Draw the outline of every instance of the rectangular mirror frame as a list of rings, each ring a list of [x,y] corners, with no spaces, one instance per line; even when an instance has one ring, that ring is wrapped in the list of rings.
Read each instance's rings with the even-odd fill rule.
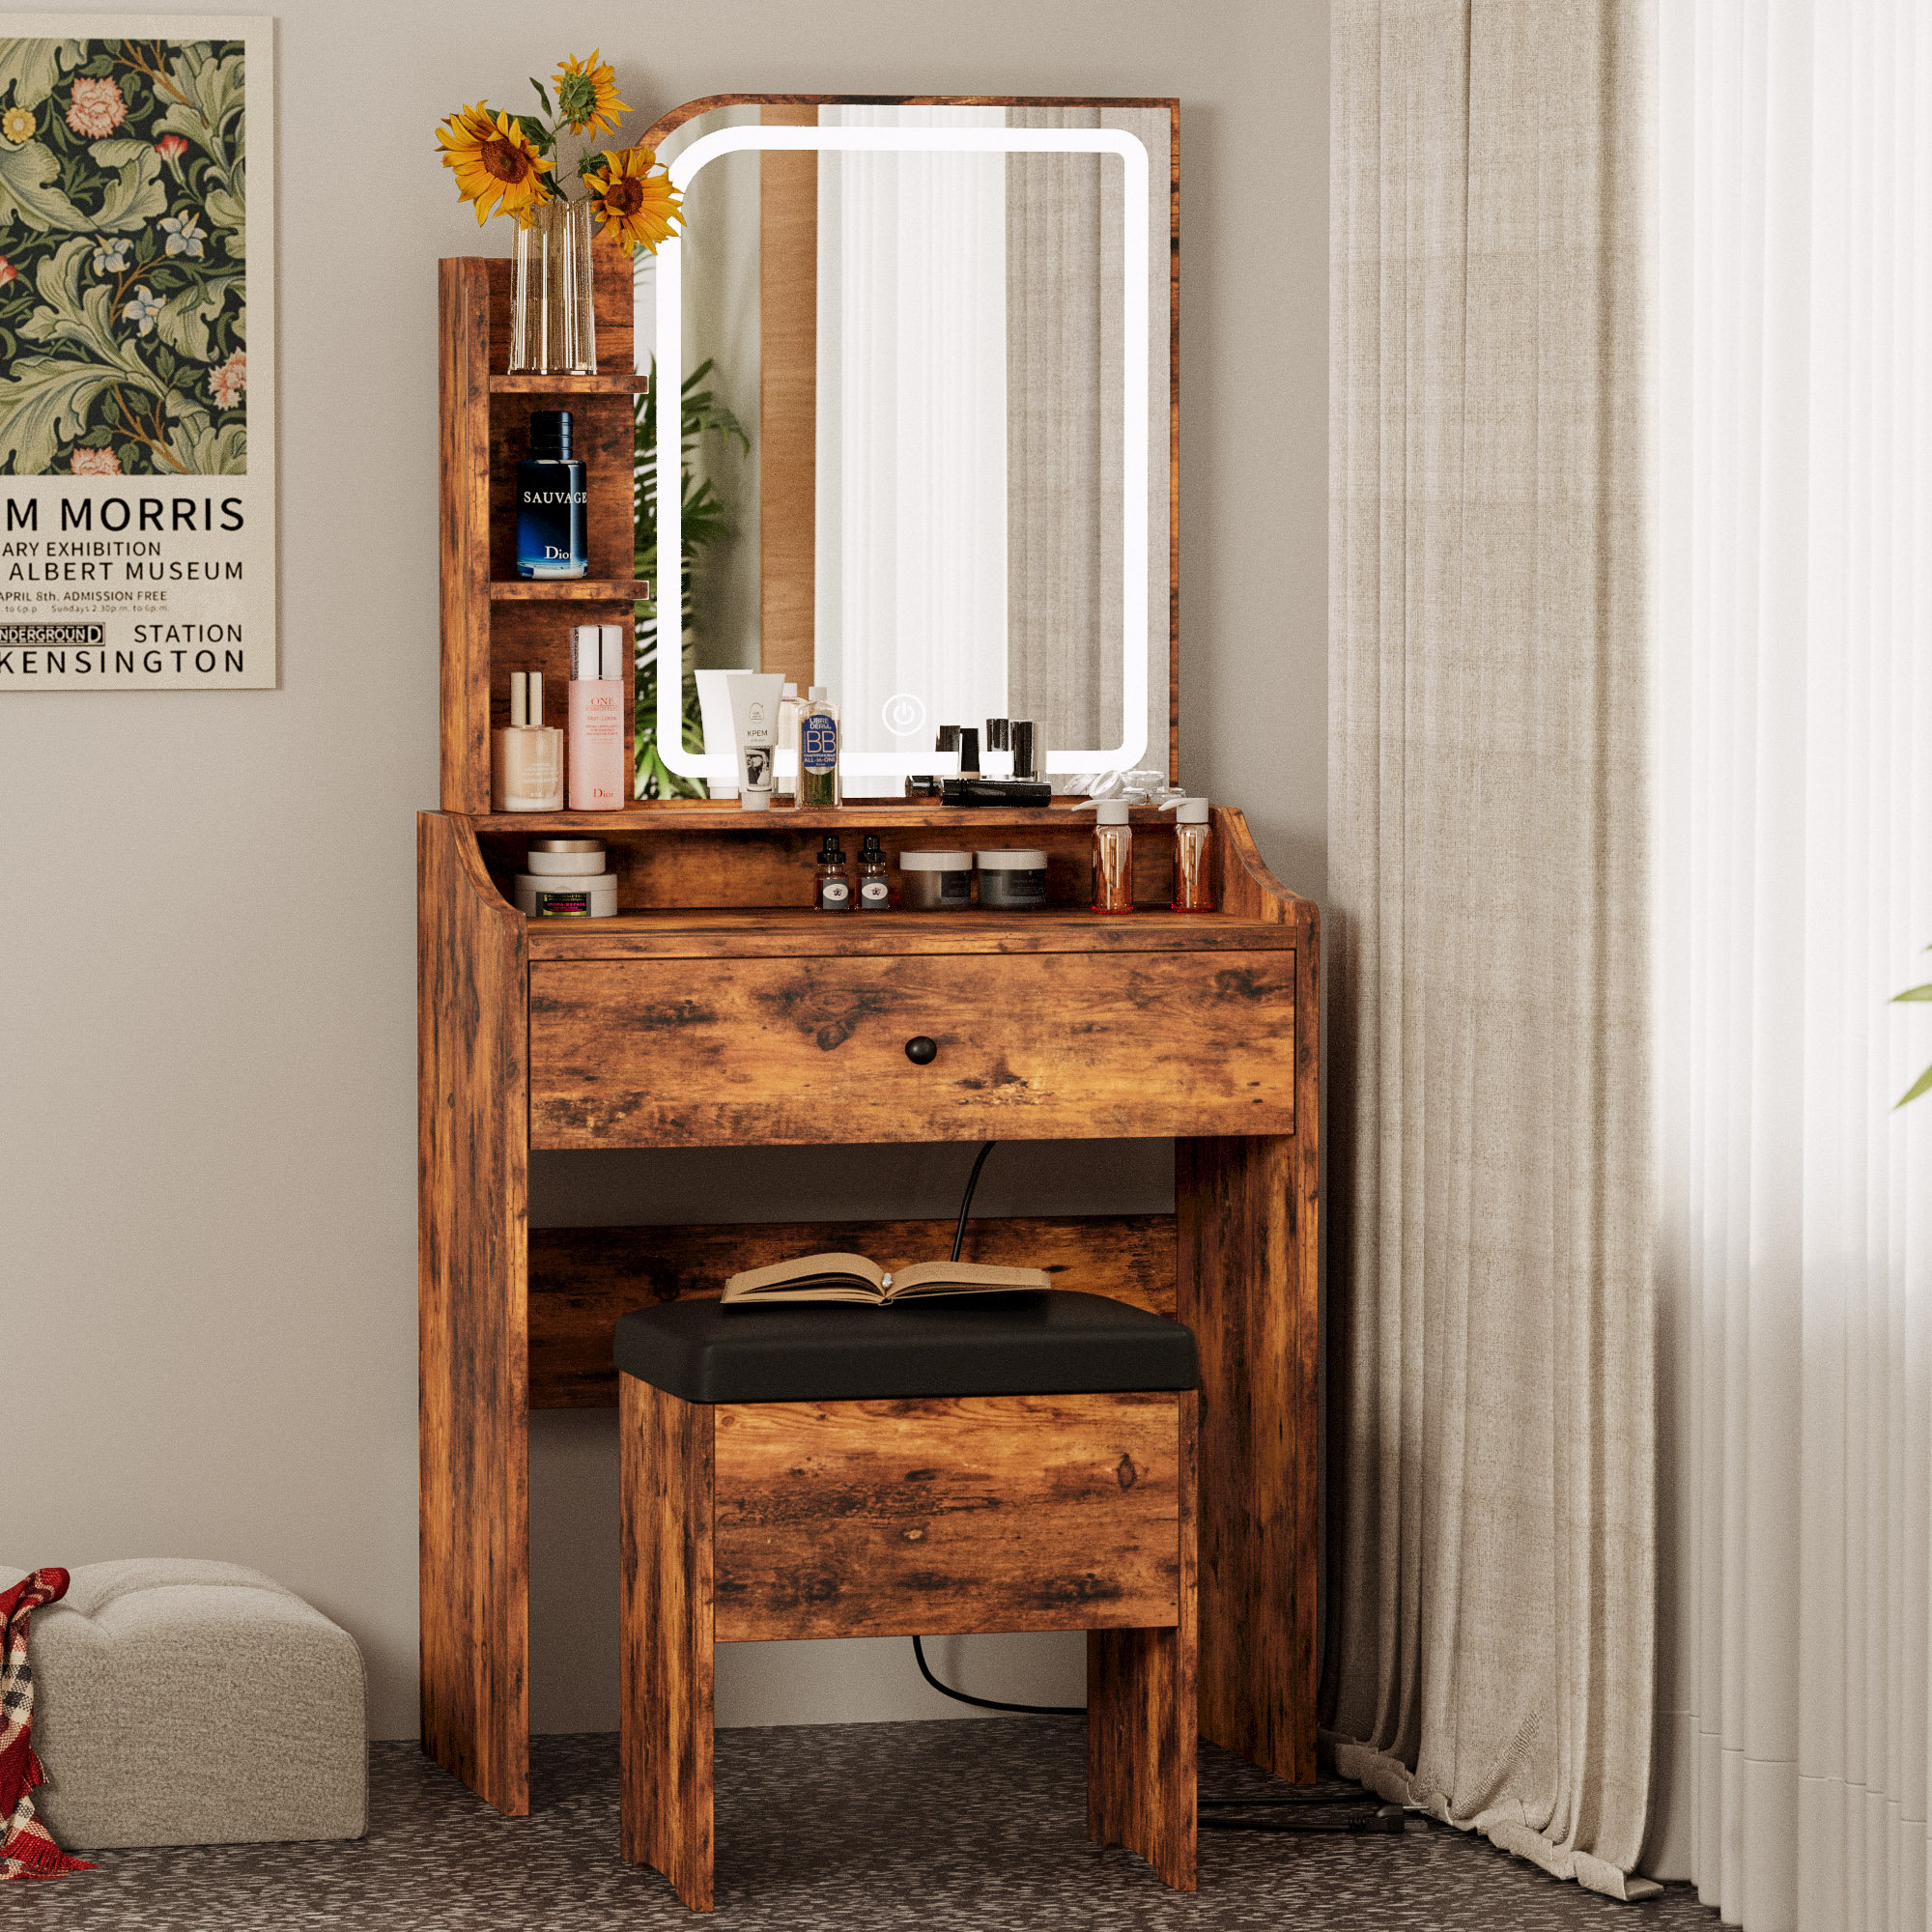
[[[1168,328],[1169,391],[1168,427],[1168,724],[1165,761],[1170,781],[1178,781],[1179,696],[1179,103],[1174,99],[1062,97],[719,95],[684,103],[659,119],[643,136],[641,144],[657,150],[668,133],[700,115],[728,107],[915,106],[968,106],[1165,109],[1170,116]],[[732,139],[716,150],[812,151],[888,146],[884,141],[847,139],[855,134],[925,134],[933,130],[824,128],[793,124],[728,129]],[[659,642],[668,662],[682,658],[677,492],[659,492],[660,611],[669,614]],[[659,680],[659,742],[671,768],[696,776],[728,777],[732,760],[682,752],[679,685],[670,679]],[[1013,140],[996,145],[1012,152],[1122,152],[1117,142],[1091,138],[1108,130],[1012,129]],[[1142,639],[1147,636],[1146,554],[1131,542],[1136,520],[1125,520],[1125,548],[1140,560],[1138,603],[1129,588],[1129,610],[1138,610]],[[912,761],[889,753],[859,754],[853,770],[893,769]],[[672,243],[672,274],[660,277],[660,313],[677,295],[676,250]],[[1148,356],[1159,354],[1156,317],[1146,315]],[[660,465],[679,460],[662,447],[668,418],[659,412]],[[674,343],[682,336],[681,317],[673,317],[668,334]],[[1160,461],[1160,450],[1150,445],[1145,452],[1147,466]],[[1136,762],[1144,762],[1158,750],[1150,742]],[[1144,663],[1141,715],[1145,715],[1145,676],[1151,667]],[[915,140],[899,147],[938,145]],[[1091,137],[1076,144],[1069,134]]]

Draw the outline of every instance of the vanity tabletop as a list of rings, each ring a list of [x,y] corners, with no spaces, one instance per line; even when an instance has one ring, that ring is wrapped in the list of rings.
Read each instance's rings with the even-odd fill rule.
[[[1152,906],[1116,917],[1095,916],[1081,906],[1017,914],[975,909],[947,913],[831,914],[796,907],[635,912],[602,919],[528,919],[525,921],[531,962],[645,957],[711,957],[865,956],[1079,952],[1148,952],[1293,951],[1297,939],[1294,925],[1221,914],[1179,914]]]

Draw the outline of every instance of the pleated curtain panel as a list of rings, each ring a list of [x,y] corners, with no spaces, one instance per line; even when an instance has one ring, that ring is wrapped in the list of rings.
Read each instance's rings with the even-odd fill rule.
[[[1892,1110],[1932,1055],[1932,1007],[1888,1003],[1932,971],[1932,6],[1912,0],[1675,0],[1662,13],[1658,999],[1664,1334],[1662,1733],[1653,1848],[1645,1868],[1684,1879],[1747,1932],[1927,1932],[1927,1764],[1932,1743],[1932,1097]]]
[[[1336,0],[1332,15],[1330,955],[1331,959],[1330,1522],[1325,1718],[1339,1769],[1599,1890],[1636,1896],[1651,1781],[1655,1641],[1655,1229],[1648,1031],[1646,381],[1653,21],[1637,0]]]

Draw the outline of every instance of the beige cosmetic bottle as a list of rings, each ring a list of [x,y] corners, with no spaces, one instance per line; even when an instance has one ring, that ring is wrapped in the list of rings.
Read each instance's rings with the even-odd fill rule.
[[[510,675],[510,725],[493,734],[493,800],[496,810],[507,812],[561,810],[564,804],[564,731],[543,725],[542,674],[518,672]]]

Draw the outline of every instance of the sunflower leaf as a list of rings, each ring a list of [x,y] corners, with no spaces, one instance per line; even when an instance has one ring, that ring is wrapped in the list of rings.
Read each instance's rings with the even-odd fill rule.
[[[514,117],[517,124],[539,156],[546,156],[552,152],[555,144],[551,131],[544,122],[533,116],[520,114]]]
[[[547,90],[541,82],[532,75],[530,82],[541,103],[546,116],[554,117],[555,112]]]

